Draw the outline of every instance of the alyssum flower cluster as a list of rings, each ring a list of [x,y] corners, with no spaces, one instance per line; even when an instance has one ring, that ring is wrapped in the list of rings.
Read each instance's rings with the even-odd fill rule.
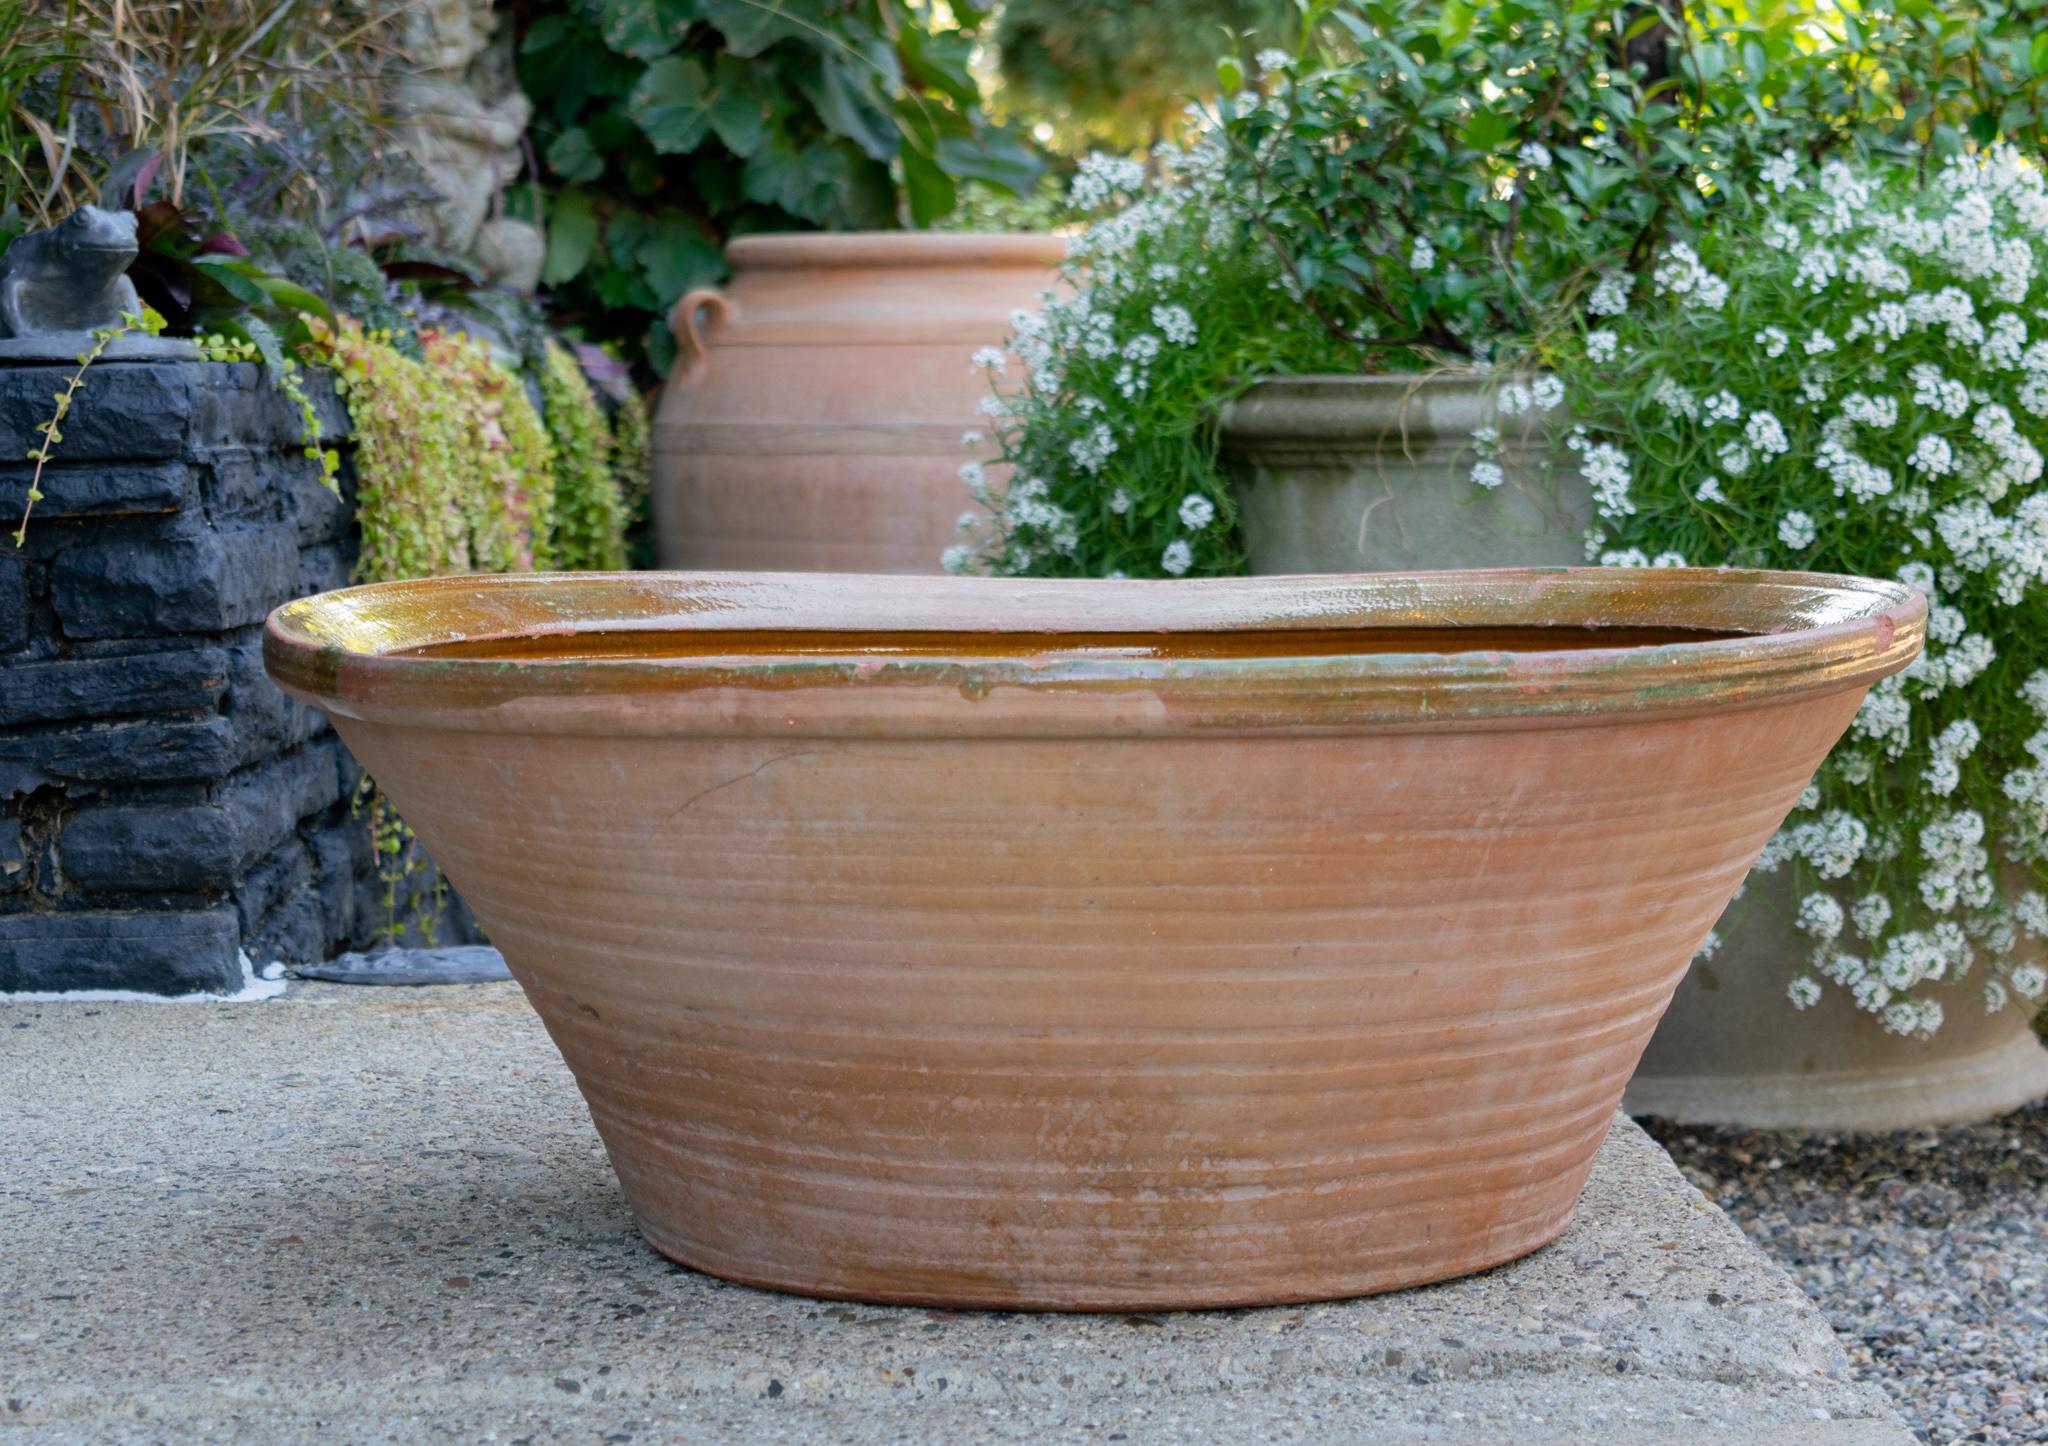
[[[2048,183],[2009,148],[1954,159],[1923,187],[1906,176],[1836,162],[1816,170],[1788,157],[1766,171],[1778,197],[1757,224],[1717,226],[1693,248],[1676,245],[1639,281],[1617,276],[1574,353],[1560,358],[1576,423],[1570,435],[1601,520],[1587,553],[1604,564],[1777,566],[1898,578],[1923,590],[1931,604],[1927,651],[1906,673],[1879,684],[1758,868],[1790,871],[1797,924],[1811,955],[1787,992],[1802,1009],[1835,985],[1899,1034],[1929,1035],[1943,1020],[1939,983],[1971,989],[1988,1010],[2044,995],[2048,981],[2022,944],[2048,935],[2048,580],[2048,491],[2036,438],[2048,425]]]

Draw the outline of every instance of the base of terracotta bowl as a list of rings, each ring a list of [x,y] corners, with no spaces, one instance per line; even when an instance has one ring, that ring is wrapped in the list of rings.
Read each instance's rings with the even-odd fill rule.
[[[1431,1285],[1484,1272],[1528,1257],[1559,1239],[1571,1225],[1577,1207],[1575,1198],[1554,1221],[1523,1233],[1512,1246],[1441,1269],[1422,1273],[1369,1271],[1353,1276],[1339,1269],[1310,1287],[1272,1291],[1225,1283],[1207,1289],[1197,1282],[1184,1282],[1171,1291],[1084,1293],[1073,1291],[1050,1293],[1021,1292],[996,1283],[977,1289],[907,1292],[883,1286],[849,1289],[808,1277],[763,1275],[730,1267],[637,1221],[642,1238],[661,1255],[689,1269],[752,1288],[812,1298],[879,1305],[962,1310],[1110,1313],[1280,1307],[1363,1297]]]

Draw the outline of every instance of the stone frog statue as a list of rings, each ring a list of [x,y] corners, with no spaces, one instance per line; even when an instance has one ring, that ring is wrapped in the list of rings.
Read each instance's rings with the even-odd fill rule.
[[[140,311],[138,295],[125,271],[138,254],[135,214],[84,205],[52,228],[17,238],[0,255],[0,339],[42,337],[90,331],[117,323],[124,312]]]

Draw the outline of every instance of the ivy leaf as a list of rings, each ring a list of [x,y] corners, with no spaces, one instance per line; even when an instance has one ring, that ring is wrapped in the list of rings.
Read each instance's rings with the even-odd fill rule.
[[[637,249],[637,255],[660,307],[665,309],[692,287],[713,283],[723,278],[726,269],[720,249],[697,223],[679,211],[666,211],[654,217]]]
[[[843,27],[827,25],[817,0],[702,0],[702,14],[726,39],[728,52],[742,58],[752,58],[782,39],[813,39]]]
[[[905,146],[901,155],[904,181],[913,224],[920,228],[928,226],[951,211],[957,202],[957,185],[938,164],[913,148]]]
[[[596,245],[598,228],[591,197],[586,191],[568,189],[558,193],[549,212],[545,259],[540,280],[549,285],[559,285],[579,275],[588,263]]]
[[[606,43],[613,49],[638,59],[651,60],[667,55],[679,47],[693,22],[701,17],[697,0],[606,0],[598,20]]]
[[[816,74],[799,83],[827,128],[858,145],[872,159],[885,163],[896,156],[901,140],[875,91],[871,72],[828,58],[820,61]]]
[[[715,95],[709,111],[710,123],[722,144],[741,159],[751,156],[765,136],[770,105],[759,84],[761,68],[728,54],[718,57],[715,72]]]
[[[813,142],[798,149],[785,136],[775,135],[747,160],[742,177],[742,191],[749,200],[778,207],[790,214],[819,225],[831,225],[852,197],[858,168],[866,159],[842,142]]]
[[[588,132],[579,126],[562,131],[546,148],[545,159],[550,169],[564,181],[579,184],[595,181],[604,173],[604,161],[593,146]]]
[[[628,111],[657,151],[666,154],[685,154],[696,149],[710,128],[713,91],[703,66],[695,58],[671,56],[653,63],[636,86],[628,103]]]

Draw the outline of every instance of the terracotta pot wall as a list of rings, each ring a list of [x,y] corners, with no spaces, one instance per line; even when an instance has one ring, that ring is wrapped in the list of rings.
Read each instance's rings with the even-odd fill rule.
[[[1921,604],[1904,590],[1713,574],[1583,572],[1147,583],[688,577],[477,579],[339,594],[273,620],[272,675],[337,713],[337,726],[486,924],[574,1071],[644,1234],[675,1259],[738,1280],[829,1296],[998,1307],[1220,1306],[1344,1296],[1439,1280],[1521,1256],[1563,1230],[1626,1081],[1693,950],[1875,678],[1918,651]],[[1570,619],[1773,633],[1705,644],[1491,652],[1442,629]],[[1440,630],[1393,652],[1318,654],[1291,639],[1359,623]],[[1283,643],[1231,656],[1175,654],[1176,638],[1279,628]],[[603,631],[606,662],[548,655],[565,627]],[[796,635],[804,652],[755,654],[709,635]],[[470,660],[369,656],[461,636]],[[1044,642],[1072,632],[1127,638],[1115,647]],[[523,661],[487,640],[540,635]],[[634,630],[685,640],[636,652]]]
[[[722,302],[694,293],[678,306],[679,360],[655,419],[655,504],[661,563],[668,568],[877,573],[938,572],[943,549],[960,540],[954,522],[973,504],[957,473],[962,463],[991,456],[992,444],[964,445],[963,434],[993,429],[978,409],[990,382],[969,360],[978,348],[1004,345],[1015,309],[1036,309],[1065,247],[1058,237],[903,233],[745,237],[727,248],[735,274]],[[700,356],[688,332],[692,315],[704,345]]]

